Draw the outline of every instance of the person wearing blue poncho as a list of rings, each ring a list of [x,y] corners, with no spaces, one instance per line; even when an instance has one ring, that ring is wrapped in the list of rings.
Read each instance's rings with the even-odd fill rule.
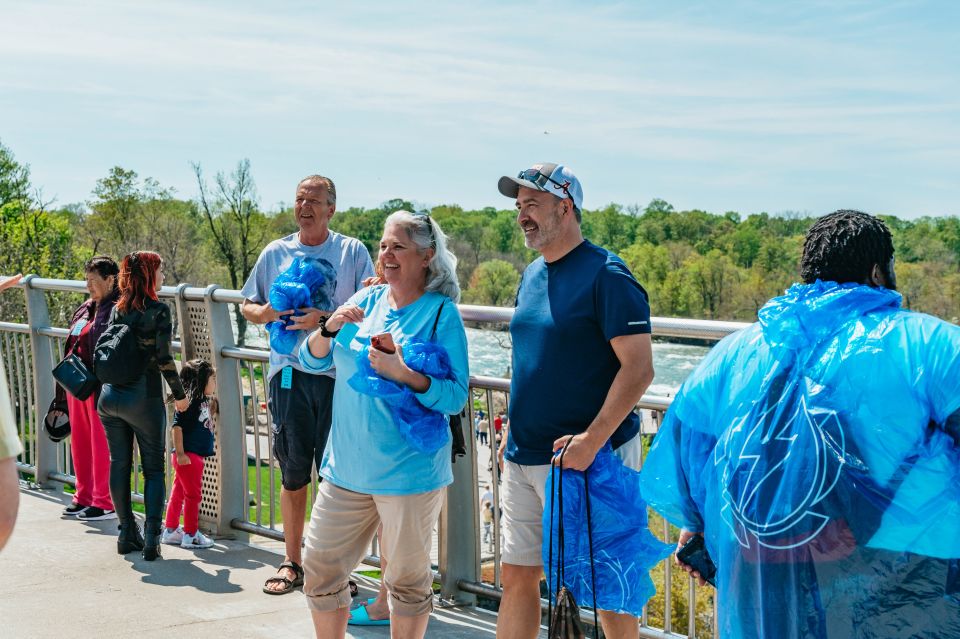
[[[335,365],[338,371],[330,439],[319,472],[322,478],[307,533],[304,589],[319,637],[344,637],[348,621],[350,598],[347,579],[365,554],[378,525],[382,521],[381,548],[388,559],[383,578],[389,593],[390,620],[393,636],[417,638],[424,636],[433,600],[430,554],[433,528],[437,521],[447,485],[452,482],[451,441],[447,415],[459,412],[467,401],[469,380],[466,333],[455,303],[459,298],[455,259],[438,224],[429,217],[398,211],[387,218],[380,246],[379,262],[385,283],[362,289],[336,311],[301,347],[298,355],[305,370],[320,372]],[[389,333],[398,349],[391,354],[370,346],[383,333]]]
[[[683,384],[645,461],[642,490],[649,504],[682,530],[681,543],[701,533],[716,567],[720,637],[848,639],[960,637],[960,327],[920,313],[903,310],[896,288],[891,234],[881,220],[857,211],[839,211],[819,219],[806,235],[801,266],[802,281],[760,309],[759,322],[722,340]]]

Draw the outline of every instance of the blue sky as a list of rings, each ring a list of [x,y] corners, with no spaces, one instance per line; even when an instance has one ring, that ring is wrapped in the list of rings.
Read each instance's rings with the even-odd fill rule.
[[[337,181],[340,207],[371,206],[397,196],[425,205],[457,203],[469,208],[513,205],[495,191],[497,178],[543,160],[567,163],[583,181],[586,207],[641,203],[658,196],[683,209],[824,213],[845,206],[901,216],[960,214],[960,2],[696,2],[364,3],[142,2],[0,1],[0,141],[32,168],[33,182],[61,204],[87,200],[96,181],[116,164],[154,178],[186,199],[197,195],[189,162],[199,161],[209,174],[249,157],[264,209],[291,201],[298,178],[318,171]]]

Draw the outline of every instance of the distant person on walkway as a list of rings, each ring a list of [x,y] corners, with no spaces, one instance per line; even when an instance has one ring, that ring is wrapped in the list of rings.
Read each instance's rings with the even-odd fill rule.
[[[299,351],[304,369],[321,373],[335,365],[338,371],[330,440],[320,468],[321,483],[311,517],[305,559],[305,589],[318,638],[344,638],[350,601],[348,578],[366,552],[377,527],[382,521],[381,545],[389,560],[383,576],[388,591],[392,637],[423,638],[433,601],[430,555],[433,534],[447,486],[452,482],[451,445],[445,416],[460,411],[468,399],[467,335],[455,304],[461,294],[456,276],[456,258],[446,249],[446,238],[437,223],[429,217],[398,210],[386,219],[379,256],[387,284],[365,287],[332,314],[321,330],[313,332]],[[353,377],[367,362],[381,379],[409,390],[408,399],[441,419],[447,442],[431,453],[414,446],[395,418],[396,409],[379,397],[355,390]],[[437,344],[449,355],[450,377],[425,376],[409,367],[404,357],[413,351],[415,341]],[[369,346],[382,333],[389,333],[397,348],[392,354]]]
[[[818,219],[806,235],[800,267],[801,282],[760,309],[758,322],[720,341],[685,381],[670,408],[645,462],[641,488],[648,503],[681,530],[681,545],[701,534],[717,568],[718,632],[721,637],[785,639],[960,638],[960,327],[921,313],[903,310],[896,284],[892,235],[882,220],[858,211],[841,210]]]
[[[313,306],[299,309],[303,314],[294,316],[288,330],[298,331],[298,348],[309,332],[321,325],[321,321],[362,287],[364,279],[375,276],[369,251],[359,240],[331,231],[328,225],[336,210],[336,190],[333,181],[320,175],[310,175],[297,185],[294,210],[299,232],[271,242],[261,253],[241,292],[245,299],[241,307],[244,317],[253,323],[264,324],[290,315],[293,311],[277,312],[269,303],[271,284],[298,258],[310,261],[326,275],[326,281],[313,298]],[[296,348],[289,354],[281,354],[271,347],[268,374],[270,415],[273,421],[273,450],[280,467],[282,482],[280,503],[285,535],[285,557],[275,577],[268,579],[263,590],[270,594],[286,594],[303,583],[301,548],[308,487],[314,465],[319,468],[330,427],[335,372],[332,368],[321,373],[306,372],[298,360]]]
[[[84,401],[74,397],[57,384],[54,406],[65,407],[69,418],[71,450],[76,489],[71,505],[62,510],[64,515],[86,521],[113,519],[117,518],[110,495],[110,456],[104,427],[97,412],[97,402],[101,391],[100,387]],[[64,355],[72,353],[79,357],[89,370],[93,371],[93,351],[98,339],[105,329],[119,295],[117,283],[119,267],[111,257],[97,256],[89,260],[84,267],[86,283],[90,298],[76,309],[70,322],[69,333],[64,346]],[[54,416],[60,411],[53,410]]]
[[[119,297],[110,320],[111,324],[121,323],[129,325],[136,339],[141,362],[130,362],[131,367],[143,366],[143,372],[135,381],[124,385],[104,384],[96,407],[105,429],[110,453],[110,494],[121,524],[117,550],[121,555],[141,549],[145,560],[151,561],[160,556],[159,538],[161,533],[165,491],[164,459],[166,438],[166,417],[161,380],[161,374],[174,395],[176,411],[188,409],[189,401],[184,392],[170,348],[172,337],[171,311],[166,304],[158,300],[157,293],[162,287],[164,276],[161,256],[154,252],[138,251],[125,256],[121,262],[119,276]],[[144,537],[140,536],[131,505],[132,448],[136,437],[144,479],[144,502],[146,514]]]
[[[199,530],[199,513],[202,500],[202,478],[206,458],[213,456],[215,451],[214,422],[216,415],[216,373],[211,363],[202,359],[192,359],[181,366],[180,379],[190,403],[186,411],[176,411],[172,430],[173,450],[171,454],[171,463],[175,470],[174,486],[169,499],[161,543],[180,546],[187,549],[203,549],[212,547],[215,543]],[[183,517],[183,527],[179,525],[181,513]]]
[[[492,526],[494,521],[494,513],[491,503],[485,503],[482,510],[483,536],[482,543],[488,544],[488,548],[492,550],[493,544]]]
[[[582,186],[571,170],[563,165],[544,163],[498,180],[500,194],[516,199],[517,219],[527,246],[542,254],[523,273],[510,326],[513,348],[509,432],[498,449],[503,464],[502,509],[502,568],[503,596],[497,622],[498,639],[531,639],[537,636],[540,620],[540,581],[542,574],[542,522],[546,481],[554,451],[572,439],[564,457],[564,467],[585,470],[608,440],[627,467],[640,469],[639,421],[633,409],[653,378],[650,314],[647,295],[619,257],[585,240],[581,232]],[[607,637],[639,637],[639,623],[636,617],[601,610],[600,620]]]
[[[13,531],[17,517],[19,501],[19,483],[16,465],[16,458],[22,451],[17,428],[10,401],[10,393],[6,378],[5,369],[2,359],[0,361],[0,551],[4,548]],[[22,279],[19,274],[0,281],[0,293],[16,284]]]
[[[479,438],[479,443],[482,445],[487,445],[490,428],[489,421],[485,418],[481,418],[477,425],[477,429]]]

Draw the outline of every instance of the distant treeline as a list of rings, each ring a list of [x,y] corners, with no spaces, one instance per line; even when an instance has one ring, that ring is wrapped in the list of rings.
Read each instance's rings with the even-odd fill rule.
[[[97,253],[118,257],[137,249],[155,250],[165,256],[168,285],[183,282],[201,286],[213,283],[240,289],[261,249],[271,240],[297,230],[292,209],[272,212],[261,211],[249,162],[241,161],[232,173],[218,173],[209,181],[195,164],[196,191],[192,199],[182,199],[170,189],[129,169],[115,167],[92,187],[90,199],[82,204],[53,207],[31,183],[28,166],[18,163],[8,148],[0,147],[0,274],[36,273],[46,277],[81,279],[83,262]],[[815,218],[798,215],[741,214],[677,210],[659,198],[644,207],[613,204],[582,214],[585,237],[621,255],[647,290],[654,315],[752,321],[763,303],[796,281],[803,236]],[[428,210],[451,238],[450,247],[458,257],[465,302],[498,306],[512,304],[521,271],[537,254],[524,247],[513,208],[465,210],[455,205],[440,205]],[[894,235],[899,286],[908,307],[956,322],[960,314],[960,218],[950,217],[907,220],[884,216]],[[385,217],[397,209],[415,210],[411,203],[398,198],[373,209],[353,208],[338,211],[330,225],[334,230],[361,239],[375,257]],[[24,311],[18,295],[0,296],[0,319],[14,319]],[[64,315],[75,301],[54,302],[55,312]]]

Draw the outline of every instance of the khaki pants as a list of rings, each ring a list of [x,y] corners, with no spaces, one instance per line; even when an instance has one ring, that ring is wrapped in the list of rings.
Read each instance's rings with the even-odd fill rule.
[[[430,554],[433,530],[438,520],[445,489],[410,495],[372,495],[353,492],[323,480],[320,484],[308,529],[303,566],[305,573],[304,591],[311,609],[323,612],[349,607],[351,600],[348,584],[348,577],[365,555],[379,524],[384,524],[380,542],[388,566],[383,578],[390,596],[389,603],[391,614],[409,617],[429,613],[433,606],[433,575],[430,562]]]

